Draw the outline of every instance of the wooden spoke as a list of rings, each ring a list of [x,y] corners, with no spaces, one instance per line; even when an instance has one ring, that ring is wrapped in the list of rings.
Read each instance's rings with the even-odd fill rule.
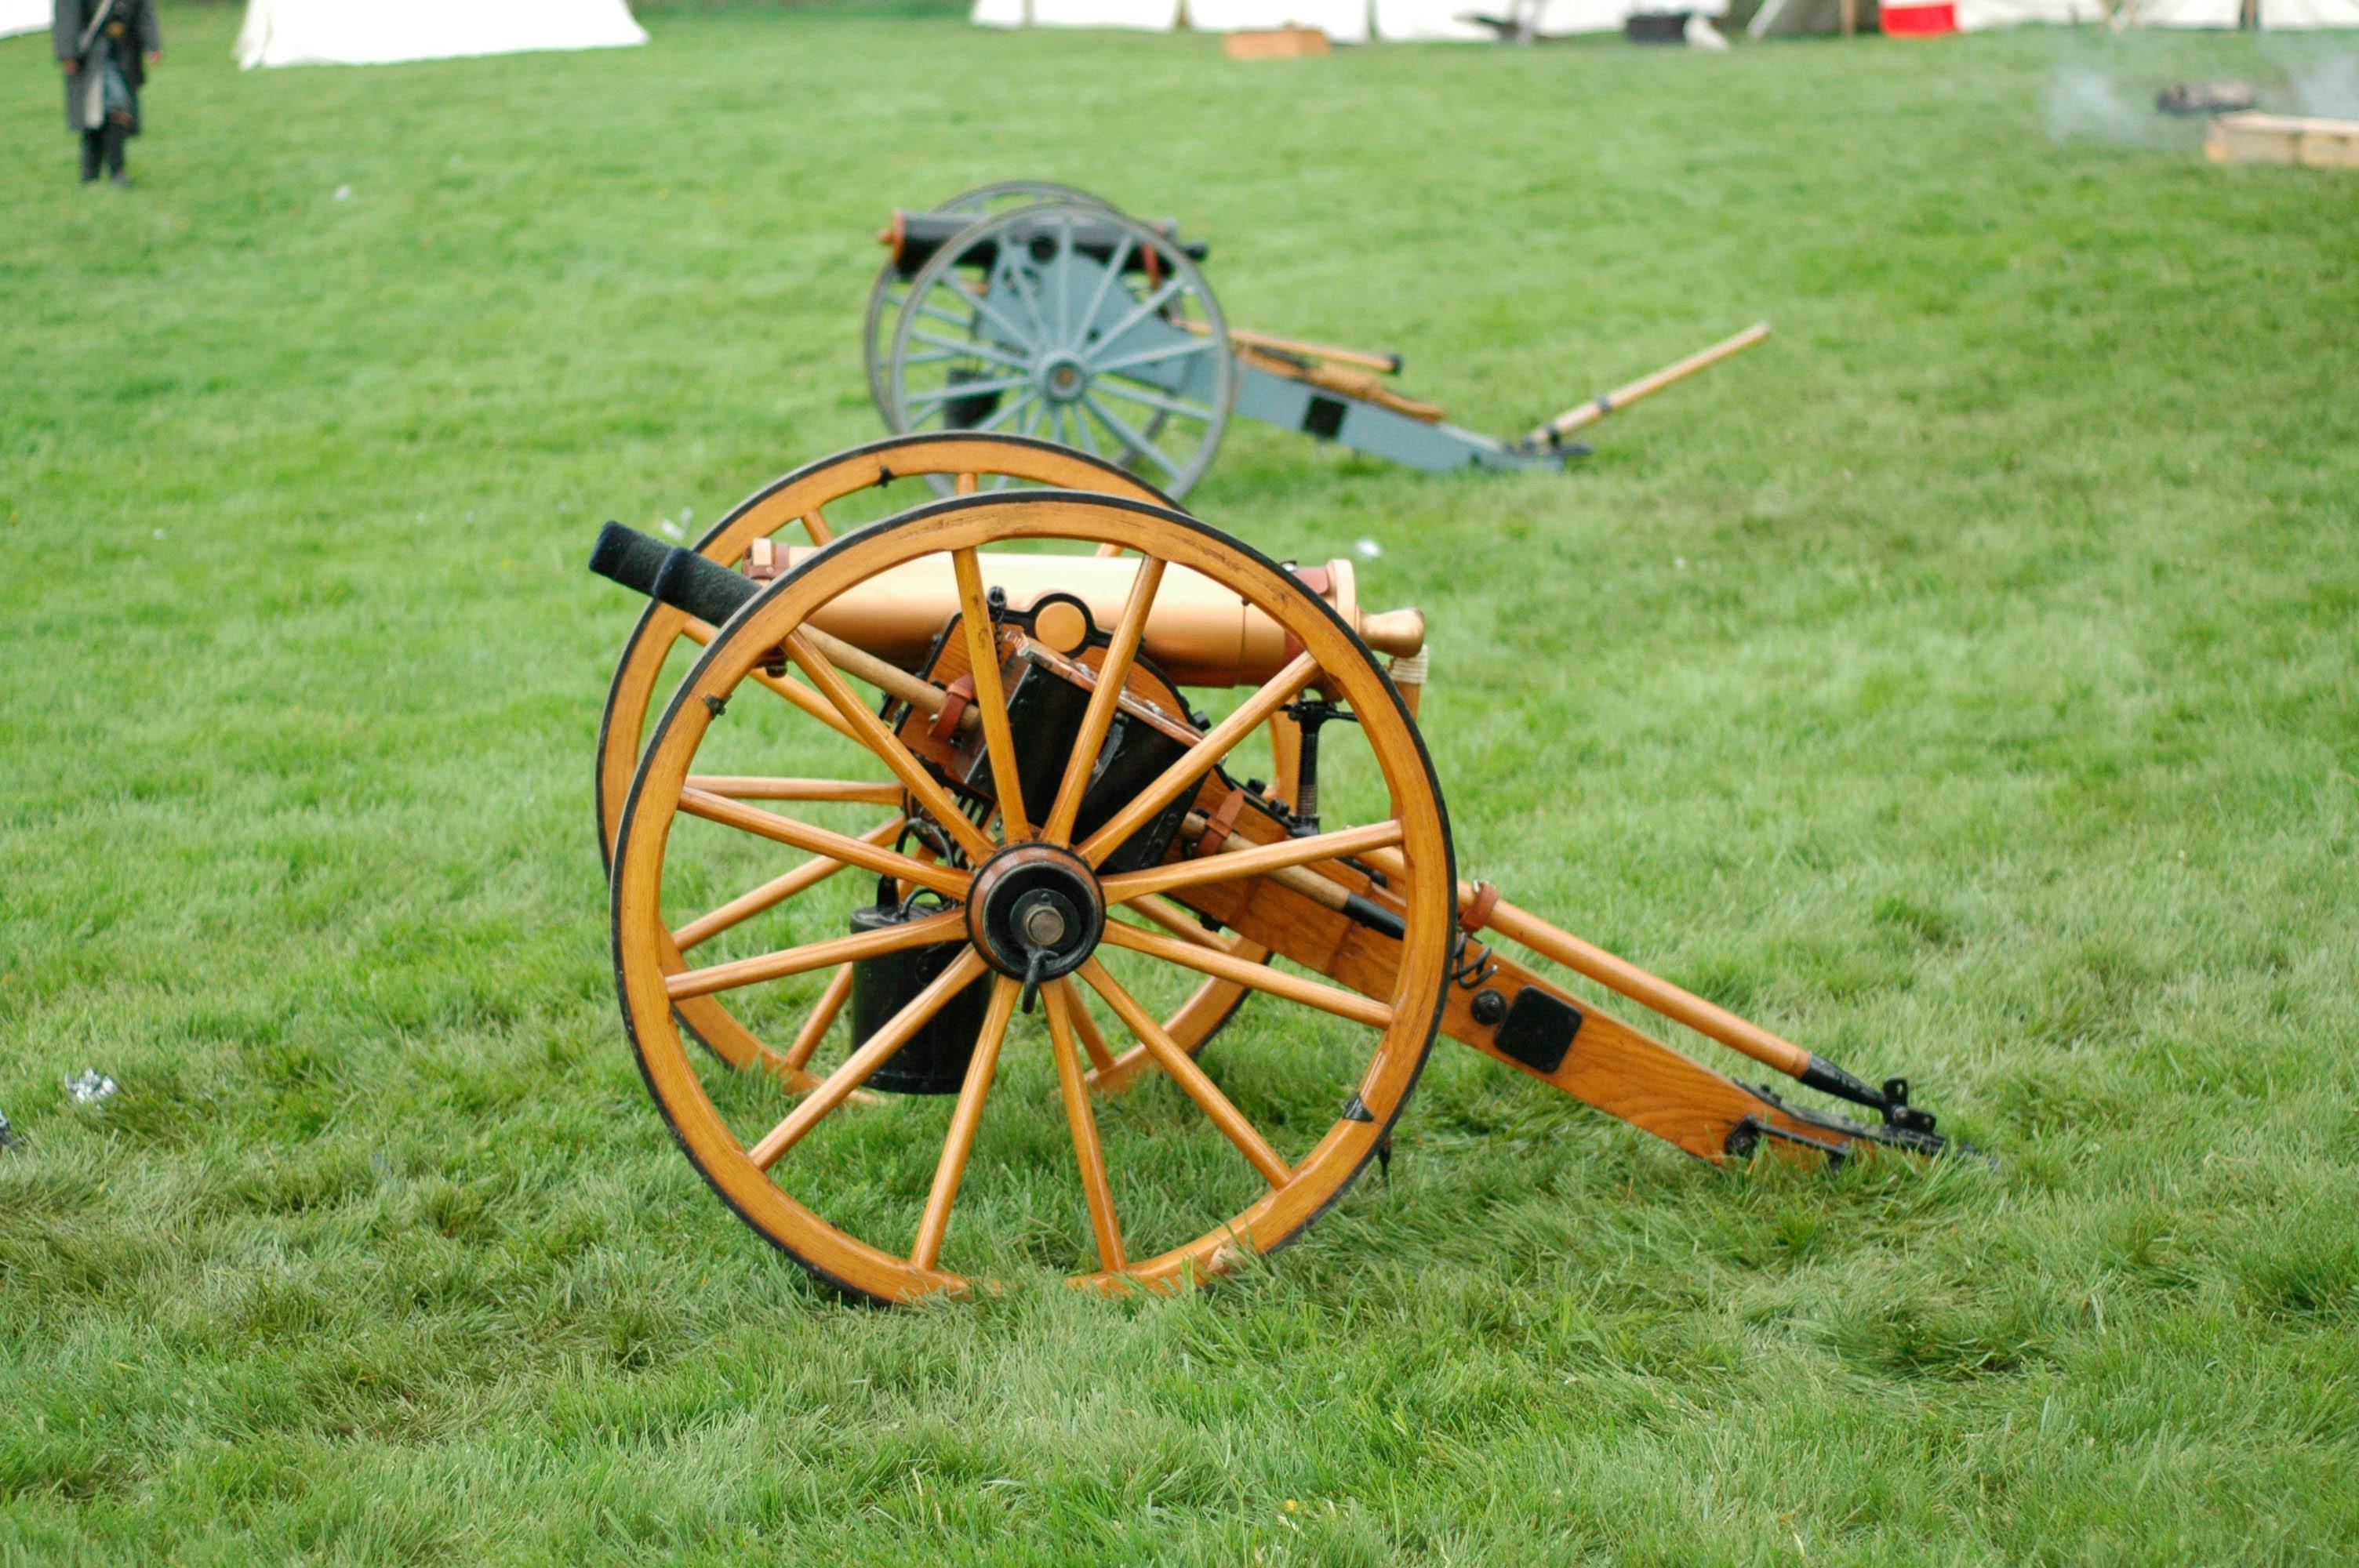
[[[968,495],[975,493],[978,486],[978,476],[971,472],[957,474],[954,483],[955,493],[961,495]]]
[[[978,864],[990,857],[995,848],[964,815],[948,793],[875,714],[861,702],[832,663],[799,630],[786,637],[786,650],[870,750],[887,764],[914,797]]]
[[[1062,843],[1070,839],[1089,778],[1116,709],[1167,564],[1158,557],[1145,557],[1116,623],[1049,818],[1042,832],[1049,842]]]
[[[1069,979],[1060,979],[1045,988],[1044,994],[1051,1049],[1102,1268],[1110,1272],[1123,1269],[1126,1261],[1098,1130],[1076,1047],[1071,1015],[1084,1007]]]
[[[757,669],[750,674],[758,684],[778,695],[808,715],[826,724],[849,739],[859,739],[838,714],[814,692],[796,680]],[[710,622],[690,617],[685,619],[682,630],[685,635],[701,645],[709,644],[718,633]]]
[[[832,1027],[850,996],[854,978],[853,965],[846,962],[838,968],[807,1019],[782,1056],[788,1067],[798,1072],[805,1068],[817,1047]]]
[[[1219,952],[1227,953],[1235,951],[1233,942],[1205,928],[1191,914],[1165,899],[1150,895],[1133,899],[1127,907],[1183,940]]]
[[[930,916],[897,923],[876,931],[859,933],[667,976],[666,991],[675,1000],[736,988],[909,948],[963,939],[966,917],[962,910],[949,910]]]
[[[1292,1178],[1292,1171],[1201,1066],[1173,1042],[1149,1012],[1107,972],[1095,957],[1086,959],[1076,972],[1103,997],[1151,1054],[1274,1188],[1285,1186]]]
[[[802,1099],[786,1118],[746,1153],[756,1166],[766,1171],[891,1057],[962,989],[987,970],[985,961],[970,947]]]
[[[933,1269],[938,1262],[950,1218],[995,1071],[999,1053],[1022,988],[1016,979],[1003,975],[997,979],[954,1108],[935,1176],[921,1217],[910,1261],[919,1269]]]
[[[814,507],[800,518],[808,536],[815,546],[823,546],[834,540],[834,531],[820,507]]]
[[[1208,882],[1255,876],[1287,868],[1343,858],[1400,844],[1404,832],[1397,819],[1384,823],[1277,841],[1252,849],[1203,856],[1106,878],[1101,885],[1109,903],[1121,903],[1147,894]]]
[[[837,802],[896,806],[901,801],[901,787],[896,784],[736,775],[691,775],[685,779],[682,786],[738,800],[770,800],[798,802]]]
[[[1168,770],[1132,799],[1077,850],[1093,868],[1101,862],[1185,790],[1196,784],[1215,764],[1280,707],[1291,700],[1318,673],[1318,661],[1308,653],[1299,655],[1185,752]],[[1101,681],[1100,696],[1107,683]]]
[[[1389,1005],[1361,995],[1222,953],[1215,952],[1120,923],[1109,922],[1104,928],[1105,944],[1128,949],[1380,1029],[1390,1024],[1395,1011]]]
[[[1095,1071],[1105,1071],[1114,1067],[1116,1060],[1106,1041],[1103,1030],[1086,1006],[1079,989],[1071,990],[1071,1021],[1077,1035]]]
[[[844,869],[847,861],[821,855],[679,928],[672,936],[676,946],[684,953],[713,936],[808,890]],[[861,840],[882,849],[892,844],[906,824],[906,818],[897,816],[860,836]]]
[[[892,876],[955,897],[962,897],[971,880],[967,872],[938,864],[931,864],[863,840],[701,792],[682,791],[679,808],[684,813],[734,827],[799,849]]]
[[[974,707],[979,712],[1006,842],[1012,844],[1030,836],[1016,751],[1001,676],[1000,656],[976,552],[968,547],[952,552],[975,697]]]

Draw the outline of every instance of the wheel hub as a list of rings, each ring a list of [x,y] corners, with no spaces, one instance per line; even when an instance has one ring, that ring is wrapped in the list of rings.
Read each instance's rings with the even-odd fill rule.
[[[1079,401],[1088,391],[1091,382],[1090,373],[1084,362],[1077,356],[1068,352],[1060,352],[1048,356],[1041,362],[1038,375],[1043,395],[1051,401],[1060,404],[1069,404]]]
[[[1103,896],[1093,871],[1070,849],[1043,844],[1019,844],[999,851],[976,872],[967,905],[969,932],[979,953],[999,973],[1035,983],[1071,973],[1091,956],[1102,936],[1105,919]]]

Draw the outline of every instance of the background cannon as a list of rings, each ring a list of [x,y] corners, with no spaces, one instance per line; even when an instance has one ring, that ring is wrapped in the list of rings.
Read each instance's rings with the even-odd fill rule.
[[[1230,326],[1199,268],[1209,246],[1182,236],[1175,221],[1142,222],[1071,187],[1018,181],[971,190],[929,210],[896,211],[880,237],[889,253],[871,287],[864,324],[864,357],[873,399],[894,431],[967,429],[1037,434],[1102,455],[1148,479],[1173,497],[1184,495],[1212,460],[1233,412],[1423,470],[1552,466],[1586,452],[1571,434],[1767,337],[1762,323],[1636,382],[1585,401],[1510,441],[1449,424],[1440,406],[1407,395],[1389,380],[1403,369],[1399,354],[1321,344]]]
[[[817,548],[747,549],[738,569],[609,524],[592,564],[715,632],[648,734],[612,841],[615,965],[625,1020],[649,1087],[690,1156],[739,1216],[821,1276],[855,1293],[897,1302],[1050,1260],[1100,1287],[1170,1286],[1225,1271],[1292,1238],[1378,1156],[1439,1032],[1716,1162],[1767,1150],[1831,1162],[1877,1143],[1932,1153],[1946,1146],[1899,1078],[1876,1087],[1458,878],[1447,815],[1413,715],[1422,681],[1422,618],[1364,609],[1347,565],[1288,568],[1151,498],[1050,488],[979,494],[977,475],[951,473],[956,497],[914,507]],[[1810,1108],[1691,1062],[1503,948],[1512,943],[1874,1116],[1863,1120]],[[725,995],[738,1027],[791,1042],[723,1059],[768,1071],[734,1074],[686,1050],[681,1025]],[[1202,986],[1287,1010],[1200,1062]],[[1018,1019],[1039,1008],[1046,1050],[1012,1045]],[[960,1268],[942,1262],[954,1204],[967,1215]],[[817,1053],[847,1012],[850,1049],[825,1067]],[[842,1159],[793,1158],[814,1135],[841,1141]]]

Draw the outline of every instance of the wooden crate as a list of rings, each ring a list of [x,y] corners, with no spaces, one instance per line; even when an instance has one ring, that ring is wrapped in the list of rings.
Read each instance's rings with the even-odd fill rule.
[[[2206,146],[2206,157],[2215,163],[2268,163],[2359,169],[2359,121],[2286,116],[2255,113],[2223,115],[2212,122]]]
[[[1329,54],[1332,46],[1326,34],[1315,27],[1290,27],[1278,28],[1233,31],[1225,36],[1225,52],[1234,59],[1296,58]]]

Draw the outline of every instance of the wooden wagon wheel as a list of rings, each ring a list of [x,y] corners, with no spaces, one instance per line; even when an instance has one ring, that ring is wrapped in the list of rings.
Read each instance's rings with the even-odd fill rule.
[[[906,295],[897,261],[889,255],[874,279],[865,308],[863,333],[864,368],[875,405],[891,427],[886,374],[890,331]],[[977,220],[1012,207],[1057,202],[1114,210],[1111,202],[1077,188],[1049,181],[1019,180],[991,183],[959,193],[929,210],[934,212],[970,215]]]
[[[1157,229],[1105,209],[1060,203],[1023,208],[985,218],[939,248],[913,277],[895,327],[886,369],[886,417],[895,430],[1005,428],[1048,438],[1116,460],[1174,497],[1184,496],[1215,456],[1236,395],[1237,368],[1218,302],[1182,245]]]
[[[1013,436],[951,434],[892,437],[805,466],[763,488],[723,516],[694,546],[700,553],[729,566],[744,558],[755,542],[798,529],[815,545],[835,536],[825,509],[844,498],[910,476],[945,476],[969,489],[1003,477],[1035,484],[1106,492],[1160,504],[1167,498],[1111,463],[1050,443]],[[625,645],[611,683],[601,727],[595,791],[602,856],[611,867],[615,834],[666,664],[683,642],[709,643],[713,629],[669,605],[652,600]],[[717,996],[680,1001],[681,1019],[701,1042],[735,1067],[763,1063],[780,1072],[795,1043],[768,1044]],[[1233,981],[1210,977],[1162,1021],[1167,1033],[1191,1055],[1225,1024],[1250,993]],[[1145,1066],[1146,1046],[1135,1044],[1120,1054],[1106,1084],[1125,1080]],[[720,919],[691,932],[690,949],[732,924]],[[728,913],[743,920],[770,906],[755,897]],[[849,987],[849,966],[838,968],[832,993],[840,1004]],[[1285,752],[1276,773],[1283,796],[1292,797]],[[821,1033],[834,1025],[836,1009],[813,1015]],[[765,891],[776,903],[796,890],[789,882]],[[1259,961],[1266,950],[1247,945],[1240,955]],[[1080,1027],[1095,1032],[1097,1022],[1083,1013]]]
[[[1004,1260],[1057,1251],[1080,1282],[1178,1286],[1284,1244],[1343,1193],[1380,1144],[1413,1087],[1440,1019],[1454,925],[1454,865],[1440,793],[1414,724],[1366,645],[1277,564],[1190,517],[1138,502],[1054,491],[958,497],[890,518],[810,555],[729,622],[690,673],[652,734],[623,816],[613,881],[614,950],[625,1019],[650,1089],[689,1157],[740,1217],[820,1277],[858,1295],[896,1302],[988,1279]],[[846,680],[847,651],[818,624],[844,625],[887,572],[954,583],[961,613],[945,633],[992,656],[969,659],[990,775],[1014,779],[1027,760],[1006,719],[989,591],[1010,544],[1125,545],[1144,552],[1107,623],[1082,728],[1043,812],[1018,804],[976,821]],[[1365,996],[1288,971],[1234,964],[1210,942],[1186,942],[1132,920],[1152,900],[1203,884],[1397,846],[1405,860],[1403,936]],[[1227,793],[1216,763],[1270,715],[1310,687],[1352,712],[1369,820],[1244,855],[1182,856],[1110,875],[1099,868],[1169,806]],[[915,950],[947,965],[784,1113],[722,1084],[723,1109],[683,1040],[674,1011],[682,1000]],[[1158,597],[1224,590],[1277,626],[1285,661],[1165,768],[1084,837],[1073,824],[1132,672],[1153,673],[1143,645]],[[667,883],[694,837],[726,849],[776,845],[846,860],[935,898],[939,912],[690,969],[670,961]],[[1288,1005],[1221,1074],[1253,1089],[1234,1097],[1170,1041],[1104,959],[1225,974]],[[714,781],[694,769],[745,685],[782,667],[810,701],[805,728],[869,777]],[[930,1100],[844,1106],[915,1034],[979,982],[980,1025],[937,1152],[912,1138]],[[1103,1131],[1071,1022],[1084,985],[1140,1034],[1165,1079],[1159,1109],[1186,1119]],[[902,795],[950,853],[928,860],[820,828],[770,805]],[[1061,1161],[1002,1159],[968,1171],[995,1081],[993,1112],[1026,1134],[1061,1119],[1080,1179]],[[960,1246],[986,1267],[960,1272],[941,1259],[961,1186],[974,1194]],[[1045,1000],[1046,1038],[1009,1029],[1030,987]],[[1048,930],[1032,916],[1044,888],[1065,902]],[[811,1147],[814,1137],[853,1141],[839,1162]],[[1158,1109],[1134,1095],[1107,1104],[1125,1112]],[[1034,1188],[1056,1174],[1060,1200]]]

